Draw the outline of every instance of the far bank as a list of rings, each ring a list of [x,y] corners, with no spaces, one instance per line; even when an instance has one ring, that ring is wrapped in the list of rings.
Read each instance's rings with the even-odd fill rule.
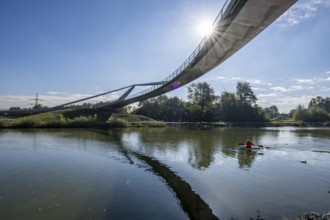
[[[308,122],[287,120],[281,121],[259,122],[185,122],[170,122],[158,121],[151,118],[139,115],[127,114],[117,114],[113,113],[106,121],[99,121],[97,115],[77,115],[64,109],[60,111],[57,111],[16,118],[0,118],[0,128],[85,128],[94,127],[111,128],[134,127],[176,127],[196,129],[210,129],[216,127],[277,127],[284,126],[307,127],[317,127],[330,126],[330,122]]]

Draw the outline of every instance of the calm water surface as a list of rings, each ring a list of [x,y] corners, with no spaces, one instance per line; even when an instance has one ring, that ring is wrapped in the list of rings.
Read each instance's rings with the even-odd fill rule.
[[[283,127],[281,128],[224,128],[209,130],[192,130],[168,128],[154,128],[104,130],[84,129],[0,130],[0,219],[152,219],[187,219],[191,218],[210,219],[245,219],[256,218],[258,210],[263,218],[272,219],[280,219],[285,216],[293,219],[307,211],[316,211],[321,213],[330,212],[330,128],[301,128]],[[236,148],[240,142],[244,142],[248,138],[269,148],[256,151],[243,151]]]

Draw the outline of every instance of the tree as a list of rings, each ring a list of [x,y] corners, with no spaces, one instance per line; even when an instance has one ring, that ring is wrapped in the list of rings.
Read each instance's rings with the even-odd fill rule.
[[[238,83],[237,87],[238,91],[233,93],[227,92],[223,92],[220,97],[216,96],[213,89],[205,82],[191,84],[188,88],[188,102],[182,102],[178,97],[169,98],[165,95],[160,96],[140,102],[139,107],[133,112],[136,114],[140,114],[157,120],[170,121],[221,121],[244,122],[258,122],[269,121],[265,113],[262,108],[257,107],[255,103],[257,99],[249,84],[247,83]],[[271,106],[270,109],[273,113],[278,113],[278,110],[276,106]]]
[[[153,99],[148,99],[143,101],[139,103],[139,107],[138,108],[135,112],[135,114],[139,114],[142,115],[152,118],[156,120],[163,120],[160,118],[161,112],[160,114],[160,109],[159,104],[157,98],[151,98]]]
[[[295,121],[314,122],[324,122],[330,120],[330,113],[329,115],[330,109],[330,99],[329,97],[325,98],[320,97],[322,96],[317,96],[316,98],[312,98],[309,103],[308,109],[300,105],[295,109],[290,112],[290,114],[293,118]]]
[[[237,83],[237,89],[236,93],[224,92],[221,94],[220,99],[217,110],[218,114],[218,120],[237,122],[258,122],[267,121],[266,115],[263,110],[255,105],[256,98],[253,91],[248,83]],[[251,105],[254,104],[254,106]]]
[[[323,122],[329,120],[330,118],[328,114],[325,109],[317,107],[311,107],[307,109],[300,105],[299,105],[295,111],[293,111],[293,119],[297,121],[312,122]]]
[[[246,102],[251,105],[255,105],[257,100],[257,98],[252,89],[251,88],[250,84],[247,82],[241,83],[243,82],[238,82],[236,88],[236,94],[240,101],[245,102]]]
[[[198,83],[192,83],[188,88],[188,99],[194,104],[199,106],[199,111],[200,121],[204,120],[204,115],[208,108],[211,108],[215,101],[216,101],[217,97],[214,93],[213,87],[212,89],[209,84],[205,82],[200,82]]]
[[[169,121],[181,121],[183,118],[185,110],[184,107],[184,103],[178,98],[177,97],[169,98],[165,95],[162,95],[155,98],[149,99],[139,103],[139,105],[138,109],[134,110],[134,114],[139,114],[152,118],[156,120]]]
[[[33,109],[45,109],[49,107],[39,104],[37,104],[33,106]]]
[[[303,106],[302,105],[298,105],[296,109],[293,112],[292,110],[293,118],[296,121],[306,121],[306,120],[308,117],[308,113],[307,109]]]
[[[16,111],[20,110],[20,107],[10,107],[10,109],[8,110],[12,111]]]
[[[235,94],[236,93],[224,92],[223,92],[220,97],[220,101],[217,109],[219,117],[220,115],[220,120],[227,121],[237,121],[237,119],[240,120],[239,105],[239,101]]]
[[[311,122],[324,122],[328,120],[329,120],[329,116],[327,112],[324,108],[314,107],[308,109],[308,116],[309,116],[307,120]]]
[[[330,98],[328,97],[324,98],[320,96],[315,97],[317,98],[312,98],[310,102],[309,103],[309,104],[308,108],[311,108],[316,107],[321,108],[328,112],[329,114],[330,110]]]
[[[163,108],[163,113],[166,118],[165,120],[168,121],[182,121],[185,110],[184,107],[184,103],[177,97],[171,97],[166,100],[166,102],[163,102],[161,106],[162,110]]]
[[[272,119],[273,119],[279,116],[279,113],[278,108],[274,105],[273,105],[269,107],[264,109],[265,113]]]

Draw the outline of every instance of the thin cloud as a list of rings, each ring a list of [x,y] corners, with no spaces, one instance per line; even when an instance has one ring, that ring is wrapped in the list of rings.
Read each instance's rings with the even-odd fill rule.
[[[214,77],[218,80],[224,80],[233,81],[237,81],[243,79],[240,77],[231,77],[231,78],[220,76],[218,76]]]
[[[32,106],[33,105],[33,101],[32,99],[36,97],[34,96],[12,96],[8,95],[10,96],[0,96],[1,101],[0,105],[0,109],[8,109],[11,107],[21,107],[28,108]]]
[[[248,80],[246,81],[252,84],[263,85],[271,86],[274,84],[267,82],[257,79],[253,80]]]
[[[261,94],[257,95],[258,99],[261,98],[276,97],[279,95],[276,93],[270,93],[268,94]]]
[[[326,77],[328,78],[317,78],[317,82],[325,82],[330,81],[330,77]]]
[[[327,74],[330,74],[330,71],[326,71]]]
[[[226,80],[228,78],[221,76],[217,76],[216,79],[222,80]]]
[[[330,92],[330,88],[328,87],[322,87],[320,90],[323,92]]]
[[[324,78],[319,77],[315,77],[311,79],[295,79],[296,82],[302,84],[313,84],[317,83],[330,81],[330,77]]]
[[[276,92],[280,92],[284,93],[293,91],[304,90],[308,89],[309,90],[314,88],[312,87],[305,87],[298,85],[293,85],[289,87],[288,88],[280,86],[272,87],[270,89]]]
[[[258,84],[263,84],[262,80],[254,79],[256,80],[248,80],[249,83]]]
[[[92,96],[91,94],[72,94],[64,96],[62,95],[55,95],[55,94],[51,92],[51,96],[48,92],[47,95],[40,95],[39,93],[39,98],[41,99],[40,104],[50,107],[56,106],[62,104],[74,101]],[[35,96],[27,96],[21,95],[23,96],[0,96],[1,101],[0,105],[0,109],[9,109],[10,107],[31,108],[34,104],[34,102]],[[88,100],[82,102],[77,104],[82,104],[83,102],[90,103],[104,102],[109,101],[115,99],[119,97],[119,93],[112,93],[112,94],[105,96],[101,96]]]
[[[252,90],[257,91],[266,91],[266,89],[265,88],[253,87],[252,86]]]
[[[270,93],[268,94],[261,94],[257,96],[258,98],[258,102],[261,106],[266,107],[270,105],[274,105],[278,107],[280,111],[281,112],[285,112],[287,113],[294,109],[299,105],[308,106],[309,103],[311,99],[315,97],[316,96],[306,95],[296,95],[292,96],[275,93]]]
[[[54,91],[50,91],[46,93],[49,95],[57,96],[61,95],[65,95],[67,93],[63,92]]]
[[[296,79],[297,82],[300,83],[314,84],[315,82],[315,80],[313,79]]]
[[[330,0],[307,0],[303,1],[300,1],[295,4],[276,21],[280,24],[278,25],[284,27],[296,25],[304,21],[306,21],[316,16],[321,7],[330,7]]]
[[[279,86],[275,86],[277,87],[271,87],[270,89],[277,92],[286,92],[289,90],[287,88]]]
[[[297,85],[293,85],[295,86],[291,86],[290,89],[293,90],[300,90],[304,89],[304,87]]]
[[[314,98],[314,96],[304,95],[300,96],[286,96],[280,97],[275,99],[273,103],[275,105],[284,112],[288,112],[293,109],[295,109],[298,105],[307,106],[312,98]]]
[[[242,81],[246,80],[249,83],[259,85],[264,85],[271,86],[272,84],[273,83],[266,82],[262,80],[258,79],[249,79],[247,80],[241,77],[236,76],[232,77],[216,76],[215,78],[218,80],[236,81]]]

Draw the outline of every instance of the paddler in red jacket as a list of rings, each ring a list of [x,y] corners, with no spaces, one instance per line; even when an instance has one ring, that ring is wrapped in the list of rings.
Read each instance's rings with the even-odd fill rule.
[[[250,142],[248,138],[247,141],[245,143],[245,147],[249,148],[253,148],[251,147],[254,145],[251,141]]]

